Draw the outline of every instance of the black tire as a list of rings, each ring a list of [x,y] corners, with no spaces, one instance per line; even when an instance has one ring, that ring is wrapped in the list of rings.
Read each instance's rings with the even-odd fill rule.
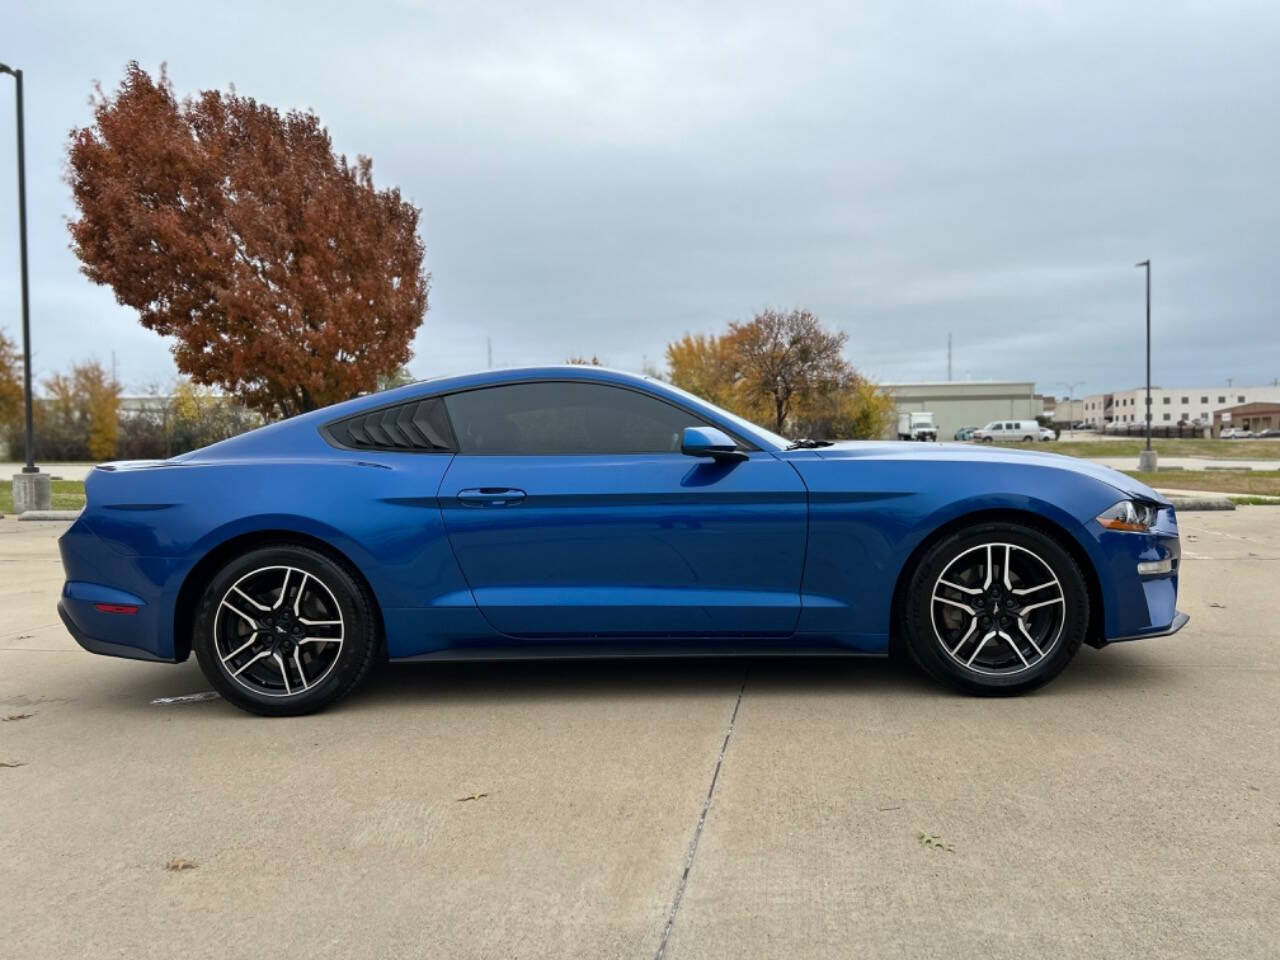
[[[245,710],[265,716],[295,716],[316,712],[344,697],[364,679],[379,654],[380,640],[374,602],[363,582],[342,564],[318,551],[288,542],[257,547],[231,560],[214,575],[201,596],[194,618],[192,648],[207,679],[224,698]],[[284,579],[279,589],[279,612],[272,607],[269,595],[257,594],[258,607],[251,592],[256,577],[268,584],[277,570]],[[236,657],[227,657],[228,650],[251,638],[258,638]],[[302,603],[310,604],[322,619],[301,619]],[[267,668],[278,663],[281,689],[275,690]],[[265,654],[258,665],[248,661],[275,644],[277,652]],[[233,593],[233,587],[245,584],[250,593]],[[234,666],[242,667],[242,680],[232,675]],[[294,638],[293,634],[315,633],[324,636]],[[293,600],[295,612],[291,613],[285,599]],[[290,594],[289,577],[295,579]],[[273,626],[263,626],[269,616]]]
[[[978,695],[1015,695],[1037,688],[1057,676],[1077,653],[1086,635],[1090,618],[1089,595],[1084,575],[1075,559],[1050,532],[1030,524],[989,522],[958,530],[935,542],[919,560],[909,580],[902,613],[905,644],[913,660],[928,674],[967,693]],[[993,626],[975,615],[972,639],[957,645],[958,655],[947,651],[938,618],[949,614],[947,600],[935,601],[943,573],[949,576],[967,558],[995,557],[994,571],[1001,562],[1000,550],[1007,544],[1025,572],[1033,560],[1023,558],[1024,553],[1041,562],[1057,581],[1041,593],[1015,596],[997,581],[993,586],[1019,609],[1029,609],[1032,602],[1049,614],[1059,606],[1050,597],[1061,594],[1060,626],[1055,633],[1051,623],[1038,628],[1033,622],[1030,630],[1045,629],[1039,647],[1023,639],[1031,635],[1014,627],[999,627],[1003,621],[1019,619],[1017,612],[1003,618],[988,615],[985,619],[1009,633],[1004,637],[995,637],[988,656],[1003,655],[1011,662],[1004,673],[979,661],[976,669],[961,662]],[[941,588],[940,594],[971,605],[980,613],[993,614],[992,599],[984,593],[973,597]],[[949,645],[957,634],[968,635],[961,627],[968,615],[961,612],[960,623],[946,641]],[[1000,613],[1000,597],[994,597],[994,613]],[[972,580],[970,592],[980,586],[980,581]],[[993,554],[985,554],[985,545],[993,545]],[[1050,633],[1052,646],[1045,640]]]

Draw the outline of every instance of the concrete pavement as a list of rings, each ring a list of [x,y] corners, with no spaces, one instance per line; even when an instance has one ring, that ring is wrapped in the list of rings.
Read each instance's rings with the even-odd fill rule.
[[[193,663],[173,667],[96,658],[75,648],[52,611],[61,579],[54,542],[64,524],[0,524],[0,719],[0,747],[0,787],[0,928],[10,957],[238,957],[714,957],[1273,957],[1280,938],[1280,641],[1274,587],[1280,567],[1280,509],[1248,506],[1229,514],[1184,514],[1183,607],[1194,619],[1179,636],[1082,653],[1063,676],[1037,695],[1008,701],[957,697],[893,662],[764,660],[441,665],[386,668],[346,703],[324,715],[275,722],[247,716],[219,700],[160,706],[153,699],[209,689]],[[195,862],[194,870],[165,870],[174,857]],[[921,832],[952,848],[923,846]]]

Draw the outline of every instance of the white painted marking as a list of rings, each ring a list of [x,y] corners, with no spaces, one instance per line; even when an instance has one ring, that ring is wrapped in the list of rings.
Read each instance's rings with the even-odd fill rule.
[[[155,699],[150,702],[154,705],[167,705],[187,703],[207,701],[221,698],[219,694],[213,691],[208,691],[199,693],[170,697],[164,697]]]

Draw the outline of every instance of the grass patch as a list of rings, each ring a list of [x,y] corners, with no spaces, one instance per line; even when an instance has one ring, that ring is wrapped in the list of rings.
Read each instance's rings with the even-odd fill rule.
[[[84,483],[80,481],[55,480],[51,482],[52,492],[52,510],[78,510],[85,505]],[[0,480],[0,514],[13,514],[12,480]]]
[[[1257,440],[1230,440],[1195,438],[1175,438],[1165,439],[1153,437],[1152,446],[1159,456],[1178,457],[1198,457],[1223,460],[1280,459],[1280,440],[1265,439]],[[1137,456],[1146,444],[1142,438],[1117,440],[1063,440],[1035,445],[1036,449],[1047,450],[1068,455],[1087,458]]]
[[[1247,472],[1158,471],[1154,472],[1123,471],[1127,474],[1156,489],[1175,490],[1206,490],[1232,494],[1243,494],[1267,496],[1280,496],[1280,471],[1254,471]]]
[[[1228,498],[1233,504],[1240,505],[1261,505],[1280,506],[1280,499],[1262,497],[1246,495],[1236,495]]]

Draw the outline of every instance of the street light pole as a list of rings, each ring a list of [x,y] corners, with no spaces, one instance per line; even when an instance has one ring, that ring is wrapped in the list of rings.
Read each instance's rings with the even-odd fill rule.
[[[26,509],[48,509],[50,497],[49,479],[40,473],[34,462],[32,374],[30,339],[29,283],[25,177],[24,100],[23,71],[0,63],[0,74],[9,74],[15,78],[17,140],[17,174],[19,199],[20,269],[24,371],[25,437],[26,462],[21,474],[15,477],[13,496],[16,512],[22,512]]]
[[[1156,470],[1156,454],[1151,445],[1152,413],[1151,386],[1151,262],[1150,258],[1134,265],[1145,269],[1146,301],[1146,366],[1145,431],[1146,437],[1145,448],[1140,455],[1139,464],[1140,471],[1149,472]]]

